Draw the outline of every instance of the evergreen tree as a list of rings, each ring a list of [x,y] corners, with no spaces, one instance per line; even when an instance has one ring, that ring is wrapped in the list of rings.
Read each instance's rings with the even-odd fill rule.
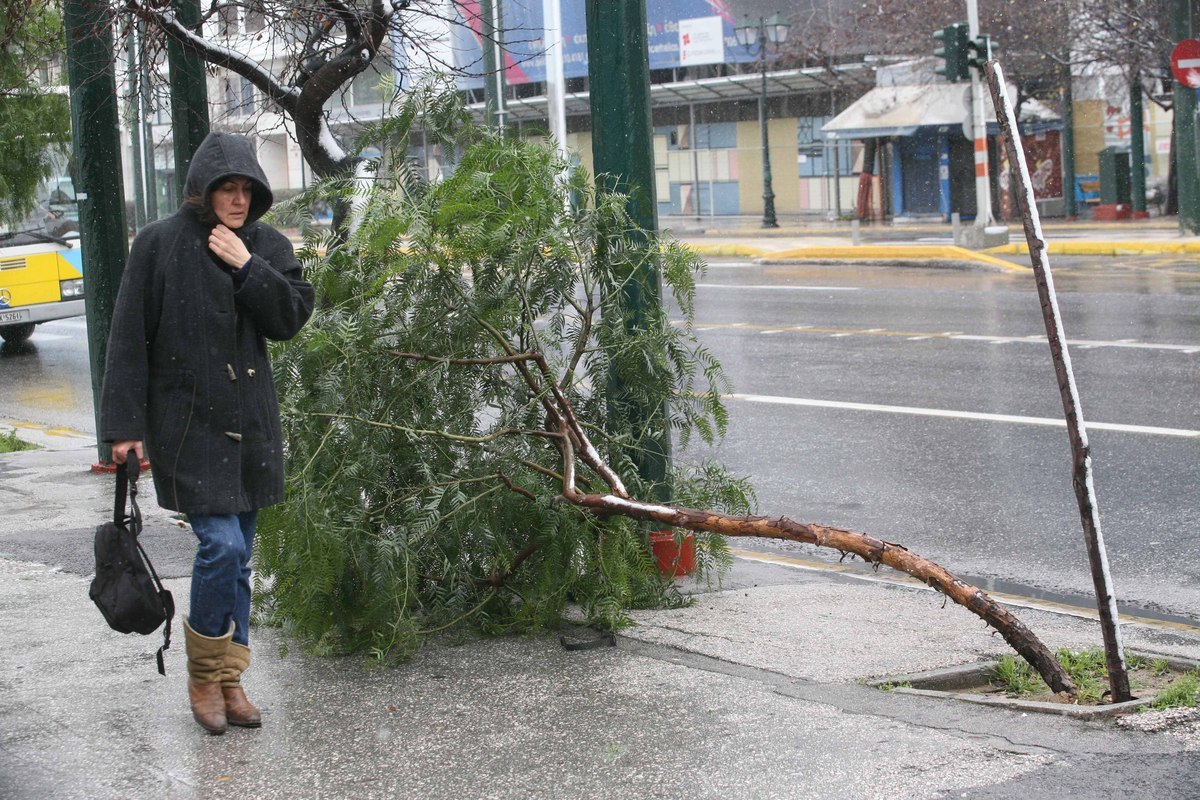
[[[709,442],[724,432],[726,378],[692,334],[692,299],[701,261],[677,243],[636,230],[624,209],[628,198],[598,193],[586,173],[569,168],[548,145],[500,138],[470,125],[454,94],[428,89],[416,93],[394,120],[368,132],[399,157],[383,160],[349,241],[312,241],[306,253],[309,274],[324,302],[303,334],[275,352],[289,462],[289,499],[264,516],[258,541],[265,614],[323,652],[368,650],[381,658],[409,653],[425,634],[469,623],[485,631],[529,630],[557,622],[567,603],[578,603],[593,622],[620,626],[626,608],[684,601],[648,556],[645,530],[628,517],[590,513],[562,501],[565,441],[546,400],[555,390],[565,393],[594,446],[639,496],[653,496],[655,487],[641,485],[629,457],[651,433],[630,422],[611,399],[616,381],[644,405],[668,404],[674,434],[682,449],[695,434]],[[675,471],[672,490],[680,503],[739,512],[748,511],[749,489],[711,465]],[[621,287],[649,259],[655,259],[675,300],[675,313],[660,308],[641,329],[628,330],[618,304]],[[453,175],[437,184],[423,181],[404,157],[409,129],[415,120],[459,154]],[[704,574],[729,562],[723,537],[701,533],[696,540],[699,567]],[[581,487],[605,483],[581,461],[572,468]],[[545,370],[522,358],[526,353],[544,356]]]
[[[54,62],[63,52],[62,21],[58,4],[49,0],[7,0],[0,7],[0,166],[0,225],[17,225],[35,209],[39,184],[50,176],[56,153],[65,154],[64,146],[70,139],[70,115],[68,97],[45,84],[52,79]]]

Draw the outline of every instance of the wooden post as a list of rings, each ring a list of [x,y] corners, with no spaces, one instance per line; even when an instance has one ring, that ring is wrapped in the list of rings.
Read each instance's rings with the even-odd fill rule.
[[[1093,480],[1088,439],[1056,297],[1044,239],[1015,115],[1007,94],[1002,69],[996,61],[987,61],[985,67],[998,122],[1018,191],[1016,192],[1060,391],[1071,445],[1073,465],[1073,482],[1090,563],[1108,666],[1112,701],[1121,702],[1132,699],[1120,635],[1117,606],[1103,540]]]

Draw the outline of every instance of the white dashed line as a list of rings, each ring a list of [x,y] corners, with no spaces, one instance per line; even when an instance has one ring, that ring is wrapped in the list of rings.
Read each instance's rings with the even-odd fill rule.
[[[1026,416],[887,405],[748,394],[732,394],[727,397],[732,400],[771,404],[899,414],[1042,426],[1066,427],[1064,419],[1030,417]],[[1087,429],[1112,431],[1116,432],[1189,438],[1200,438],[1200,431],[1194,430],[1098,422],[1086,422]]]
[[[726,284],[698,283],[696,288],[716,289],[759,290],[782,291],[860,291],[860,287],[832,286],[775,285]]]

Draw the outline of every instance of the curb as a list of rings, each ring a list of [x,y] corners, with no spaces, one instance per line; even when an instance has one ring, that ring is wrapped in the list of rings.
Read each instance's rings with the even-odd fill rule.
[[[11,431],[20,439],[46,450],[71,450],[96,447],[96,439],[94,435],[63,426],[54,426],[22,420],[0,418],[0,433]]]
[[[1158,695],[1148,695],[1119,703],[1096,705],[1081,705],[1032,700],[1004,696],[971,694],[963,691],[987,683],[988,677],[998,662],[993,659],[981,662],[931,670],[905,675],[892,675],[866,681],[867,685],[895,693],[939,699],[947,699],[1003,708],[1014,711],[1043,713],[1085,719],[1104,719],[1136,711],[1152,704],[1158,699]],[[1139,651],[1138,655],[1150,658],[1163,658],[1173,668],[1181,672],[1196,668],[1197,662],[1191,659]]]

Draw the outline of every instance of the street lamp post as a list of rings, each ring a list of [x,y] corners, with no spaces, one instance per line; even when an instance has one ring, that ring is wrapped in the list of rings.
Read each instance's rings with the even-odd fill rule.
[[[740,45],[750,50],[754,44],[758,44],[761,82],[758,104],[759,123],[762,147],[763,197],[763,228],[779,228],[774,205],[768,134],[767,99],[767,42],[777,45],[786,41],[789,27],[783,19],[776,15],[768,19],[760,17],[756,25],[748,16],[744,18],[743,25],[735,29],[735,36]]]

